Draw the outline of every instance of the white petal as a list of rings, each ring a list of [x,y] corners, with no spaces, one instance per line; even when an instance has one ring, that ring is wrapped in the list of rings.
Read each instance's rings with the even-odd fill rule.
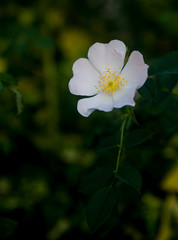
[[[89,60],[96,69],[101,71],[101,72],[105,71],[106,68],[110,68],[111,72],[112,71],[116,68],[118,70],[123,67],[124,61],[123,53],[124,54],[123,46],[121,47],[121,51],[119,51],[119,47],[122,45],[120,43],[112,42],[112,40],[109,44],[97,43],[96,43],[90,47],[88,54],[88,56]]]
[[[89,98],[85,98],[78,101],[78,104],[77,108],[79,113],[84,116],[87,117],[95,110],[99,110],[107,112],[112,111],[113,107],[113,101],[112,97],[105,93],[100,93],[95,96]]]
[[[148,65],[144,63],[143,55],[139,52],[137,51],[133,51],[130,56],[128,61],[122,72],[122,77],[124,77],[127,81],[127,86],[131,87],[135,87],[137,89],[141,87],[145,82],[148,76]]]
[[[138,70],[137,74],[135,75],[135,79],[137,79],[137,89],[141,88],[144,84],[147,79],[148,75],[148,69],[150,67],[146,64],[142,65],[144,66],[139,66],[137,70]]]
[[[114,50],[118,53],[122,55],[122,59],[124,63],[124,61],[126,52],[126,45],[121,41],[117,40],[113,40],[109,42],[109,45],[113,47]]]
[[[72,94],[78,95],[91,96],[96,94],[97,92],[96,88],[94,87],[97,83],[98,77],[101,75],[96,70],[91,64],[88,59],[84,58],[79,58],[73,65],[73,73],[74,75],[72,79],[70,80],[69,85],[69,89]]]
[[[134,98],[136,90],[133,88],[124,87],[116,91],[113,95],[114,107],[116,108],[120,108],[127,105],[134,106],[135,106]]]

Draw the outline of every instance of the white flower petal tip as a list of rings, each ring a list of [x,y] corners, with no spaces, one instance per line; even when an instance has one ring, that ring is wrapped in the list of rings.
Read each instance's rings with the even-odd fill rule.
[[[148,76],[148,65],[144,63],[143,55],[138,51],[133,51],[130,56],[125,66],[124,65],[125,58],[126,52],[126,48],[125,44],[121,41],[117,40],[111,40],[108,44],[98,43],[93,44],[90,48],[88,52],[88,59],[84,58],[78,59],[73,65],[73,76],[70,80],[69,85],[69,89],[72,94],[84,96],[93,96],[91,97],[82,99],[78,101],[77,109],[79,113],[85,117],[88,117],[94,110],[98,110],[107,112],[112,111],[113,108],[120,108],[127,105],[131,106],[135,106],[135,102],[134,99],[137,89],[141,87],[145,82]]]
[[[138,86],[137,84],[137,89],[141,88],[144,84],[146,81],[148,77],[148,70],[149,66],[146,64],[144,64],[139,67],[139,71],[137,81]]]
[[[109,42],[109,45],[118,53],[122,55],[123,59],[125,58],[126,50],[126,46],[122,41],[118,40],[113,40]]]
[[[135,105],[135,101],[133,100],[129,100],[131,101],[126,104],[129,106],[130,106],[134,107]]]
[[[97,70],[102,72],[107,68],[113,69],[116,68],[118,69],[123,67],[125,55],[126,53],[126,47],[124,43],[118,40],[112,40],[107,44],[102,43],[98,43],[98,42],[94,44],[89,48],[88,55],[89,60],[91,63]]]
[[[77,108],[78,112],[84,117],[88,117],[95,109],[91,108],[92,107],[88,108],[86,107],[85,102],[84,100],[86,99],[82,99],[78,101]]]
[[[88,117],[94,110],[98,110],[102,111],[109,112],[113,110],[113,99],[106,94],[105,93],[101,93],[89,98],[85,98],[78,101],[77,109],[79,113],[85,117]]]
[[[91,64],[88,59],[84,58],[81,58],[74,62],[73,67],[73,76],[70,81],[69,84],[69,89],[72,94],[84,96],[91,96],[97,93],[97,91],[95,87],[93,86],[97,84],[97,81],[100,74],[96,70]]]
[[[130,56],[123,70],[122,69],[122,73],[127,80],[129,86],[138,89],[143,86],[148,76],[148,68],[149,66],[144,62],[143,55],[138,51],[133,51],[130,55]]]

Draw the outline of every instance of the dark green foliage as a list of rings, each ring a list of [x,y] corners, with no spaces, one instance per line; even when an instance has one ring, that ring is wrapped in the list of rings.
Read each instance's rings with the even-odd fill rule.
[[[157,78],[158,85],[161,89],[163,91],[171,92],[174,88],[176,85],[178,81],[178,74],[165,74],[163,75],[158,75]]]
[[[91,189],[96,191],[99,187],[103,187],[95,193],[93,195],[89,201],[87,208],[87,218],[89,226],[92,232],[96,231],[100,227],[106,222],[110,215],[115,205],[119,198],[119,188],[113,190],[114,179],[116,179],[123,183],[124,183],[139,192],[141,191],[142,179],[140,173],[134,168],[130,166],[125,166],[121,165],[116,171],[113,171],[113,176],[108,175],[104,172],[96,171],[87,178],[86,184],[85,182],[86,188],[84,192],[92,192]],[[171,90],[175,87],[175,82],[173,78],[173,83],[166,84],[167,79],[167,75],[162,79],[148,79],[144,85],[139,92],[143,97],[149,100],[151,98],[153,103],[157,106],[162,105],[162,110],[166,108],[165,102],[171,94]],[[131,131],[128,131],[124,139],[123,146],[127,148],[130,147],[135,147],[142,144],[153,137],[153,132],[149,130],[139,128]],[[104,139],[99,146],[97,151],[100,153],[118,147],[118,148],[122,147],[121,141],[122,141],[122,134],[116,135]],[[159,61],[154,65],[150,67],[150,72],[154,73],[155,67],[158,72],[158,65],[160,70],[165,67],[165,56],[162,61]],[[132,110],[128,107],[127,112],[128,116],[136,123],[138,124],[134,114]],[[108,187],[108,176],[114,178]],[[164,86],[164,88],[157,89],[157,86]],[[168,73],[172,73],[172,72],[165,71],[160,74]],[[169,62],[169,57],[174,55],[167,55],[168,60]],[[101,184],[101,179],[103,179],[103,184]],[[155,74],[159,73],[155,71]],[[95,188],[94,185],[94,180],[95,182]],[[120,128],[122,129],[124,125]],[[120,155],[117,156],[120,158]],[[119,140],[120,136],[121,140]]]
[[[0,73],[0,82],[6,84],[10,84],[17,85],[18,82],[16,78],[14,78],[11,74],[7,73]]]
[[[117,193],[116,189],[111,186],[107,187],[106,187],[99,190],[92,196],[88,204],[86,211],[88,224],[90,228],[91,232],[94,232],[106,222],[110,216],[113,209],[117,201]]]
[[[17,115],[20,115],[22,113],[23,109],[23,104],[22,95],[18,89],[16,89],[18,88],[13,86],[18,84],[18,80],[10,74],[8,73],[0,73],[0,91],[4,88],[10,91],[15,95],[17,110]]]
[[[103,153],[104,152],[114,148],[118,148],[119,146],[119,136],[117,135],[113,135],[115,136],[110,136],[103,139],[101,141],[97,147],[96,149],[96,153],[99,154]]]
[[[89,194],[93,193],[99,189],[103,187],[108,186],[110,185],[113,177],[113,171],[108,169],[98,168],[91,173],[87,176],[85,177],[81,184],[79,188],[79,191]]]
[[[155,79],[148,78],[146,82],[138,91],[140,95],[147,99],[152,99],[152,101],[156,101],[155,100],[157,93],[157,88]]]
[[[96,170],[86,178],[82,185],[82,192],[87,193],[93,194],[89,200],[86,208],[86,212],[88,224],[91,232],[95,232],[99,228],[108,220],[116,204],[119,200],[129,202],[131,199],[128,201],[128,195],[127,191],[131,191],[125,186],[120,183],[124,183],[140,193],[141,187],[141,176],[138,171],[134,168],[130,166],[120,166],[118,172],[110,171],[107,169],[98,169]],[[135,193],[132,190],[131,195],[134,198]]]
[[[140,192],[142,183],[142,179],[140,174],[137,170],[137,169],[134,168],[129,166],[120,166],[118,172],[114,174],[115,178],[119,179],[120,181],[125,183],[129,185],[137,191]]]
[[[141,129],[135,129],[137,130],[130,131],[125,138],[124,142],[124,146],[127,147],[132,147],[137,146],[143,143],[152,137],[153,133],[149,130]]]
[[[158,60],[153,63],[152,64],[149,68],[148,71],[149,76],[153,75],[166,74],[178,74],[178,51],[174,51],[176,52],[171,52],[167,54]]]

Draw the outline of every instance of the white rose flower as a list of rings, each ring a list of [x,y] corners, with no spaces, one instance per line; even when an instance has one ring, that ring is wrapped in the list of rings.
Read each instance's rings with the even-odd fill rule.
[[[147,71],[149,66],[144,63],[143,57],[141,53],[137,51],[133,51],[130,56],[125,66],[124,67],[124,63],[126,52],[126,48],[125,44],[121,41],[117,40],[113,40],[106,44],[100,43],[96,43],[89,48],[88,55],[88,59],[84,58],[81,58],[74,62],[73,67],[73,76],[70,80],[69,85],[69,89],[72,94],[84,96],[93,96],[88,98],[84,98],[78,101],[77,109],[80,114],[86,117],[88,117],[95,109],[107,112],[111,111],[115,108],[120,108],[126,105],[135,106],[134,97],[137,89],[138,89],[144,84],[146,80],[148,75]]]

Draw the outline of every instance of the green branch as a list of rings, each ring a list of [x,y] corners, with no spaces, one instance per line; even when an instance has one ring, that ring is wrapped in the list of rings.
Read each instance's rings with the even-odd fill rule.
[[[123,143],[123,139],[124,129],[127,121],[127,117],[126,117],[122,124],[121,129],[121,133],[120,142],[118,155],[117,160],[115,172],[118,172],[119,165],[121,152]]]

